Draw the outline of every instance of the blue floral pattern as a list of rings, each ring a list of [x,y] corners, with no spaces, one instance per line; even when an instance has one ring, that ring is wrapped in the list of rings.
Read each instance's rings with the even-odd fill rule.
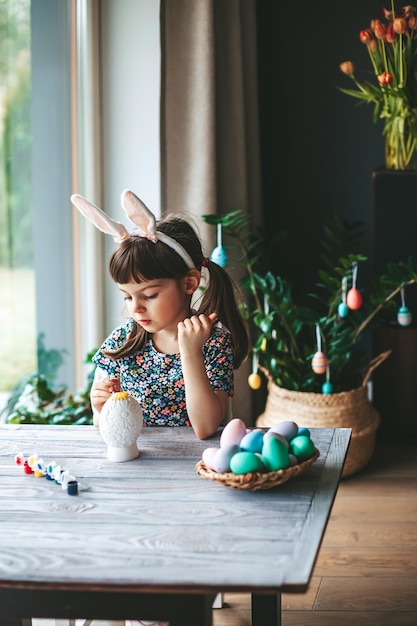
[[[135,322],[131,318],[127,323],[116,328],[104,342],[93,358],[95,365],[106,372],[109,377],[120,379],[121,390],[127,391],[140,402],[143,412],[143,426],[191,426],[186,407],[184,383],[180,355],[159,353],[153,346],[151,335],[142,349],[131,355],[115,361],[103,354],[103,350],[112,351],[124,344]],[[229,396],[233,396],[234,386],[233,379],[234,355],[231,333],[223,327],[217,325],[213,327],[211,335],[203,347],[203,352],[206,371],[211,386],[214,390],[227,392]]]

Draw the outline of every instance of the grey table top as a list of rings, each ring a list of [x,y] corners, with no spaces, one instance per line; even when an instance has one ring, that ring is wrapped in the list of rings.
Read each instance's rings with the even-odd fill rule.
[[[268,593],[307,588],[337,489],[351,434],[350,429],[311,429],[311,436],[320,453],[319,459],[303,474],[270,490],[253,492],[233,489],[202,478],[194,471],[205,447],[218,445],[218,435],[206,441],[198,440],[191,428],[144,428],[138,440],[140,455],[136,460],[115,464],[106,458],[106,447],[97,428],[90,426],[0,426],[0,588],[26,588],[165,592],[212,593],[229,590]],[[82,484],[78,495],[71,496],[55,482],[25,474],[14,458],[20,451],[26,458],[35,452],[47,463],[53,461],[70,470]]]

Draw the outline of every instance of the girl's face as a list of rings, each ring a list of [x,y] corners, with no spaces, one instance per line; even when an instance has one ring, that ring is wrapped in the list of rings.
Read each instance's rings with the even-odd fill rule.
[[[199,271],[193,269],[185,278],[177,280],[173,279],[157,279],[140,283],[132,282],[125,284],[117,284],[124,297],[129,314],[133,319],[149,333],[156,333],[162,330],[172,330],[176,332],[178,322],[182,321],[189,316],[190,300],[199,283]]]

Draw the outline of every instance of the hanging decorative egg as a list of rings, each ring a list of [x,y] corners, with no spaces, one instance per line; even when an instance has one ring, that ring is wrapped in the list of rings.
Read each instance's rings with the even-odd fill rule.
[[[248,383],[250,388],[254,390],[258,390],[261,386],[262,382],[260,375],[257,373],[251,373],[248,378]]]
[[[213,250],[210,256],[210,260],[220,266],[224,268],[227,264],[228,259],[226,251],[222,244],[222,225],[217,223],[217,246]]]
[[[271,357],[270,362],[270,366],[274,374],[276,374],[278,370],[278,362],[276,358],[275,357]]]
[[[402,306],[398,309],[397,316],[397,320],[399,325],[402,326],[409,326],[412,320],[412,315],[410,309],[406,306]]]
[[[362,304],[362,298],[361,294],[358,289],[354,288],[352,288],[348,291],[347,296],[347,301],[346,301],[348,308],[352,310],[359,310]]]
[[[331,382],[329,381],[327,381],[323,383],[322,388],[322,393],[326,395],[328,395],[332,393],[333,391],[333,386]]]
[[[260,323],[260,328],[263,333],[267,333],[270,332],[271,328],[271,320],[268,318],[264,318]]]
[[[261,387],[262,381],[260,375],[258,374],[259,358],[258,350],[254,350],[252,357],[252,373],[248,377],[248,383],[251,389],[257,390]]]
[[[322,351],[317,351],[314,355],[311,362],[311,366],[313,371],[317,374],[321,374],[325,373],[328,365],[328,360],[326,356]]]
[[[225,267],[227,263],[228,257],[227,259],[227,254],[223,246],[216,246],[213,250],[210,256],[210,260],[218,265],[222,267]]]
[[[341,295],[342,299],[338,307],[338,314],[340,318],[346,318],[349,312],[349,308],[346,303],[347,287],[347,278],[345,275],[342,279],[342,291]]]
[[[341,319],[346,318],[349,312],[349,308],[346,303],[347,302],[340,302],[340,303],[338,306],[338,314]]]
[[[400,292],[401,294],[401,305],[397,313],[397,320],[400,326],[407,326],[411,323],[412,319],[411,311],[408,308],[405,303],[405,290],[403,285]]]
[[[352,263],[352,287],[347,294],[346,301],[348,308],[352,310],[357,310],[361,308],[362,302],[362,297],[359,291],[356,287],[357,282],[357,278],[358,266],[357,262]]]

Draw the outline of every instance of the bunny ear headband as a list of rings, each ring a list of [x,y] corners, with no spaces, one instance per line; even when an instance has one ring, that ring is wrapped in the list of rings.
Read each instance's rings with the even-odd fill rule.
[[[137,236],[144,237],[155,243],[159,240],[172,249],[183,259],[189,269],[195,268],[195,264],[183,246],[174,239],[166,234],[156,230],[156,218],[144,203],[130,190],[124,190],[121,195],[121,204],[128,218],[136,227],[130,234],[123,225],[109,217],[99,208],[79,194],[72,194],[71,201],[80,212],[101,231],[105,233],[113,236],[115,241],[119,243],[132,236]]]

